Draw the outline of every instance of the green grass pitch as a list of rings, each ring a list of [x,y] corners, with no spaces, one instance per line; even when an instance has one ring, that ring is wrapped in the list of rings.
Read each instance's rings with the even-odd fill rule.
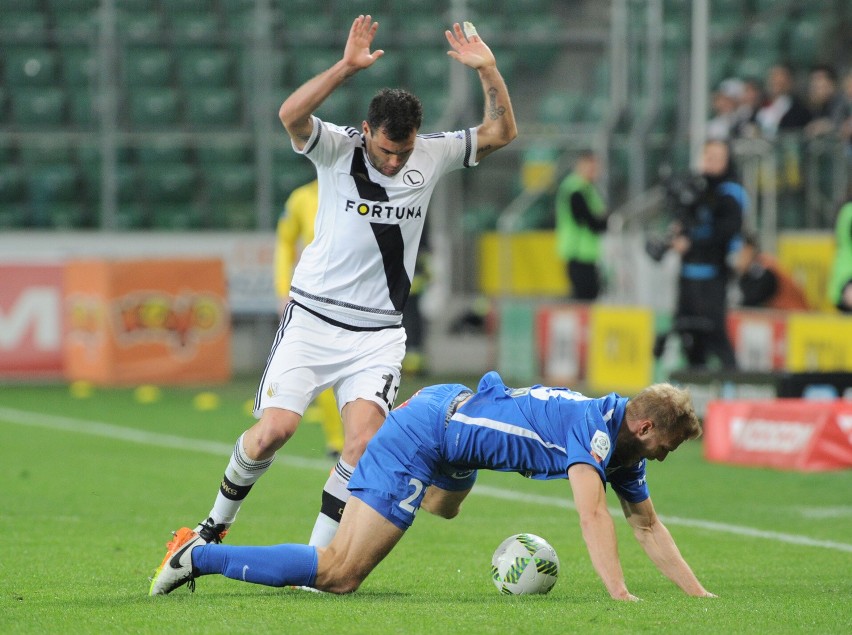
[[[581,537],[567,481],[532,482],[511,474],[483,473],[459,517],[449,522],[422,512],[404,539],[355,594],[340,597],[249,585],[214,576],[199,579],[194,595],[183,588],[166,597],[147,597],[148,579],[162,558],[170,530],[197,522],[209,509],[234,439],[253,421],[243,407],[254,391],[254,377],[210,389],[221,397],[218,409],[197,411],[192,400],[201,388],[163,388],[159,401],[136,403],[131,389],[95,389],[89,397],[73,398],[66,386],[0,386],[0,460],[3,487],[0,508],[0,633],[450,633],[454,634],[569,633],[850,633],[852,622],[852,472],[801,474],[709,464],[702,459],[700,442],[691,442],[648,472],[654,502],[684,554],[707,588],[721,596],[714,600],[689,599],[659,574],[635,542],[620,514],[616,518],[621,557],[629,589],[644,601],[632,605],[610,601],[594,572]],[[247,500],[227,541],[233,545],[306,541],[318,510],[320,491],[332,462],[324,456],[320,427],[305,424]],[[554,546],[561,560],[560,579],[549,596],[501,597],[490,579],[490,554],[505,537],[518,532],[538,533]],[[400,391],[400,402],[422,382],[408,380]]]

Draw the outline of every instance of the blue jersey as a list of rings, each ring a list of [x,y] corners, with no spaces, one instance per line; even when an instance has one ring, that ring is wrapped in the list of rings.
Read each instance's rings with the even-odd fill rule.
[[[601,398],[590,398],[572,390],[538,385],[519,389],[507,388],[497,372],[489,372],[480,381],[477,392],[448,420],[441,457],[447,462],[460,468],[517,472],[528,478],[539,479],[567,478],[567,469],[574,463],[585,463],[595,467],[604,483],[609,482],[620,496],[629,502],[639,502],[649,497],[645,474],[645,460],[630,466],[614,465],[611,460],[616,439],[624,417],[627,399],[612,393]]]

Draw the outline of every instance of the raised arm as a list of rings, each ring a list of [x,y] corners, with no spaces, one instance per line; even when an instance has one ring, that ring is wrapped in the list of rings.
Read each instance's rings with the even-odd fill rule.
[[[607,507],[605,491],[598,472],[590,465],[583,463],[575,463],[568,470],[569,481],[573,492],[575,505],[579,515],[582,532],[593,566],[613,599],[638,601],[627,589],[618,554],[614,524]]]
[[[452,31],[448,30],[444,33],[452,49],[448,54],[454,59],[478,71],[485,98],[485,111],[483,121],[477,128],[478,144],[476,159],[479,161],[489,154],[505,146],[517,137],[517,127],[507,87],[497,67],[495,58],[490,49],[473,30],[467,37],[460,25],[455,23]]]
[[[284,101],[279,110],[279,118],[296,146],[301,150],[309,138],[312,131],[311,115],[331,93],[353,75],[371,65],[384,54],[384,50],[370,50],[378,26],[378,22],[372,22],[371,16],[360,16],[355,19],[350,30],[343,57],[330,68],[309,80],[297,89]]]
[[[638,503],[632,503],[620,500],[626,518],[633,530],[634,535],[648,556],[661,572],[669,578],[688,595],[699,597],[717,597],[703,587],[680,553],[670,533],[657,516],[650,498]]]

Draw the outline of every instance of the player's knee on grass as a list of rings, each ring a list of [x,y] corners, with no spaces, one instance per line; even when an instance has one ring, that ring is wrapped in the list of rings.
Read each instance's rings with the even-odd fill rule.
[[[331,548],[318,550],[318,567],[314,587],[322,591],[338,594],[346,594],[356,591],[367,576],[370,569],[365,569],[355,566],[351,559],[347,559]]]

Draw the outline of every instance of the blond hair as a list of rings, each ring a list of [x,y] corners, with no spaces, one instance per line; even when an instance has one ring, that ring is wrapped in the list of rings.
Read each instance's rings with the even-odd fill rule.
[[[683,440],[696,438],[701,435],[701,426],[700,421],[696,413],[688,390],[679,388],[667,383],[658,383],[644,389],[635,397],[629,400],[626,406],[626,418],[632,420],[650,419],[661,433],[669,437],[680,436]]]

